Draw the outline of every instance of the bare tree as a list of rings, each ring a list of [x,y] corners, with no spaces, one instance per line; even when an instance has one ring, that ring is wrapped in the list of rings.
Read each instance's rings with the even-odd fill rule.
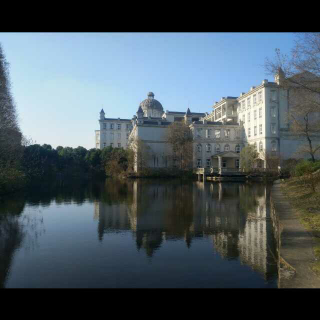
[[[260,153],[260,159],[264,160],[266,169],[270,171],[278,171],[278,167],[280,166],[281,160],[281,156],[278,154],[274,154],[273,152],[269,152],[263,151],[261,152]]]
[[[167,141],[171,146],[173,154],[172,156],[179,164],[180,170],[187,170],[192,168],[193,158],[193,138],[191,130],[189,126],[184,122],[174,122],[169,125],[167,135]]]
[[[288,117],[289,130],[297,136],[305,139],[305,144],[301,146],[297,152],[300,153],[309,154],[314,163],[316,154],[320,152],[320,63],[320,33],[304,33],[302,34],[297,34],[295,44],[290,56],[281,54],[280,50],[276,48],[276,58],[272,60],[266,59],[265,68],[271,74],[277,75],[279,85],[284,89],[283,93],[287,94],[289,106]]]
[[[252,171],[257,160],[259,155],[253,144],[252,145],[249,144],[243,148],[240,153],[240,165],[241,169],[245,172],[249,172]]]

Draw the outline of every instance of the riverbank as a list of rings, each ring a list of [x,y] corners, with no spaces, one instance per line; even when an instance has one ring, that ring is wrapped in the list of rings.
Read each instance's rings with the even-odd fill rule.
[[[317,238],[317,229],[320,225],[314,223],[320,220],[318,211],[314,211],[320,209],[317,205],[319,195],[310,195],[307,190],[301,186],[297,180],[291,179],[281,183],[279,179],[274,183],[271,193],[271,215],[273,219],[275,233],[278,243],[278,251],[279,288],[320,288],[319,259],[319,238]]]

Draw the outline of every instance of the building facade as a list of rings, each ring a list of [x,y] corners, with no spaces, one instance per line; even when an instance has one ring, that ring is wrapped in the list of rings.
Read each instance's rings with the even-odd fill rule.
[[[167,141],[168,127],[172,122],[184,122],[189,125],[193,135],[193,168],[239,168],[239,155],[242,148],[249,144],[253,145],[259,153],[260,160],[257,165],[265,169],[267,156],[278,157],[282,160],[297,157],[296,152],[297,148],[305,143],[304,139],[292,133],[289,126],[289,112],[290,108],[288,96],[288,91],[281,86],[281,75],[277,74],[274,83],[264,79],[259,86],[252,86],[249,91],[241,93],[239,97],[222,97],[220,101],[214,104],[211,112],[195,113],[188,108],[186,112],[164,110],[162,104],[154,98],[154,94],[149,92],[147,98],[141,102],[138,110],[131,120],[127,119],[112,119],[106,118],[103,109],[100,113],[100,130],[96,130],[96,148],[102,148],[108,146],[128,148],[138,141],[142,141],[148,148],[150,155],[147,161],[147,166],[153,168],[164,168],[174,166],[171,148]]]

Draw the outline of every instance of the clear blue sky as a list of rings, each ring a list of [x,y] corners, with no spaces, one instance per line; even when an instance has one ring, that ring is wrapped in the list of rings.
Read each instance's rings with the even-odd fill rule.
[[[16,102],[21,128],[24,135],[40,144],[47,143],[56,148],[58,145],[76,147],[80,145],[90,149],[94,147],[94,130],[99,129],[98,124],[99,112],[103,106],[107,117],[132,118],[142,100],[146,98],[149,91],[154,92],[155,98],[161,102],[165,110],[186,111],[187,107],[196,112],[211,112],[213,103],[223,96],[239,96],[241,92],[247,92],[251,86],[259,85],[264,78],[273,81],[273,77],[266,74],[263,64],[266,57],[274,57],[275,47],[288,54],[293,46],[294,34],[290,33],[0,33],[0,40],[7,60],[10,64],[10,76],[12,84],[12,94]]]

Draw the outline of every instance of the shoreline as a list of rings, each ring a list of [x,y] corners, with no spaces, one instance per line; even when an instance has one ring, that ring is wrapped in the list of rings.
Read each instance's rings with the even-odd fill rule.
[[[278,267],[279,277],[278,288],[320,288],[320,278],[313,272],[311,268],[316,259],[313,249],[314,242],[312,234],[301,224],[299,213],[293,207],[286,196],[282,192],[280,184],[280,179],[274,182],[271,191],[271,216],[273,223],[275,235],[278,246]]]

